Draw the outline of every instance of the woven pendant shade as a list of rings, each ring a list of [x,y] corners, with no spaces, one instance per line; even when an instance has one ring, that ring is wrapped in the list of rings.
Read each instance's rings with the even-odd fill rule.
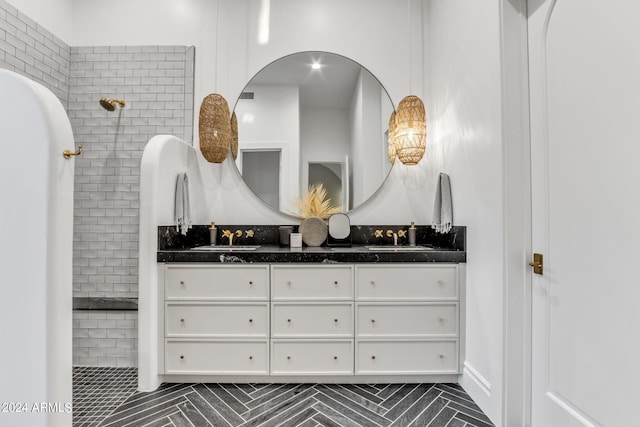
[[[235,111],[231,114],[231,137],[230,146],[234,160],[237,159],[238,153],[238,124],[237,117]]]
[[[226,158],[230,148],[231,136],[231,121],[229,109],[227,102],[224,97],[218,94],[209,94],[204,98],[200,109],[199,120],[199,129],[200,149],[205,159],[212,163],[222,163]]]
[[[412,95],[402,99],[398,106],[396,113],[396,119],[397,131],[395,141],[396,155],[401,162],[406,165],[414,165],[418,163],[424,155],[426,146],[426,115],[424,105],[420,98]]]
[[[396,145],[397,132],[396,117],[396,113],[397,112],[393,111],[390,116],[388,128],[388,155],[390,163],[394,165],[396,158]]]

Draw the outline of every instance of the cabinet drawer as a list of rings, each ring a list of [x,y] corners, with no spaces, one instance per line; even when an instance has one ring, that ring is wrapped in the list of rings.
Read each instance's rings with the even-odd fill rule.
[[[268,300],[268,266],[245,266],[241,267],[233,266],[175,266],[168,265],[165,271],[165,299],[219,299],[232,300],[236,299],[249,300]]]
[[[457,341],[358,341],[356,351],[357,355],[356,368],[356,374],[417,374],[458,373]]]
[[[418,266],[407,264],[409,265],[371,266],[358,266],[356,270],[357,291],[356,298],[360,300],[413,300],[418,299],[427,300],[458,299],[457,266],[453,265]]]
[[[272,340],[272,364],[271,373],[275,375],[313,374],[318,375],[353,374],[353,340],[322,341],[300,340]]]
[[[367,303],[358,303],[356,309],[357,337],[379,337],[383,336],[412,337],[445,336],[456,337],[458,333],[458,303],[424,304],[401,303],[389,304]]]
[[[353,266],[272,266],[272,300],[285,300],[289,299],[302,300],[308,299],[319,300],[348,300],[353,299]]]
[[[268,341],[209,341],[165,340],[165,373],[170,374],[233,374],[237,375],[248,374],[268,374]]]
[[[299,304],[274,303],[272,313],[272,337],[353,337],[353,303]]]
[[[213,337],[238,336],[268,337],[268,303],[244,304],[222,303],[218,304],[202,303],[171,303],[166,303],[165,312],[165,333],[166,337],[185,336],[208,336]]]

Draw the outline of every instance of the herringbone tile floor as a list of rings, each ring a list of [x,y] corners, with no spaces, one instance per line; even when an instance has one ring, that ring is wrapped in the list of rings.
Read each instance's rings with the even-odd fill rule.
[[[188,426],[240,427],[257,426],[333,426],[346,427],[353,426],[372,427],[376,426],[483,427],[493,425],[458,384],[383,384],[361,385],[307,384],[163,384],[157,391],[146,393],[134,393],[98,425],[102,427],[139,426],[177,427]],[[74,426],[80,426],[74,418]]]

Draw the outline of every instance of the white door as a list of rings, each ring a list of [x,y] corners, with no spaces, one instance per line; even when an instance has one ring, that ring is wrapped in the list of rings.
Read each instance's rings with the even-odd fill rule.
[[[602,426],[611,427],[640,425],[634,413],[640,401],[640,246],[640,23],[640,2],[628,0],[529,0],[529,29],[532,149],[532,250],[544,254],[544,275],[532,275],[532,427]]]

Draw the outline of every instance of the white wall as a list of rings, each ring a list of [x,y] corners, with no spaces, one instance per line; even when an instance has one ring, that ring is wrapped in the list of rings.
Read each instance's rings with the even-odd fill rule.
[[[74,0],[8,0],[7,2],[15,7],[21,12],[58,37],[71,46],[73,28],[72,21],[72,13]]]
[[[71,425],[70,407],[72,396],[72,313],[72,245],[74,160],[62,157],[64,149],[74,149],[72,130],[62,105],[53,93],[43,86],[7,70],[0,70],[0,94],[13,102],[0,105],[0,139],[4,153],[0,165],[0,193],[6,202],[0,212],[0,222],[5,225],[3,232],[3,246],[0,250],[0,270],[2,274],[0,306],[0,337],[4,350],[0,354],[0,402],[27,403],[26,410],[1,413],[2,425],[34,427]],[[60,404],[60,411],[41,412],[33,409],[33,404],[40,402]]]
[[[431,0],[429,11],[429,31],[432,96],[430,110],[429,149],[427,154],[440,168],[451,176],[455,224],[467,225],[467,333],[465,371],[463,386],[497,424],[501,418],[503,362],[502,353],[503,308],[503,235],[501,93],[499,2],[470,0]]]

